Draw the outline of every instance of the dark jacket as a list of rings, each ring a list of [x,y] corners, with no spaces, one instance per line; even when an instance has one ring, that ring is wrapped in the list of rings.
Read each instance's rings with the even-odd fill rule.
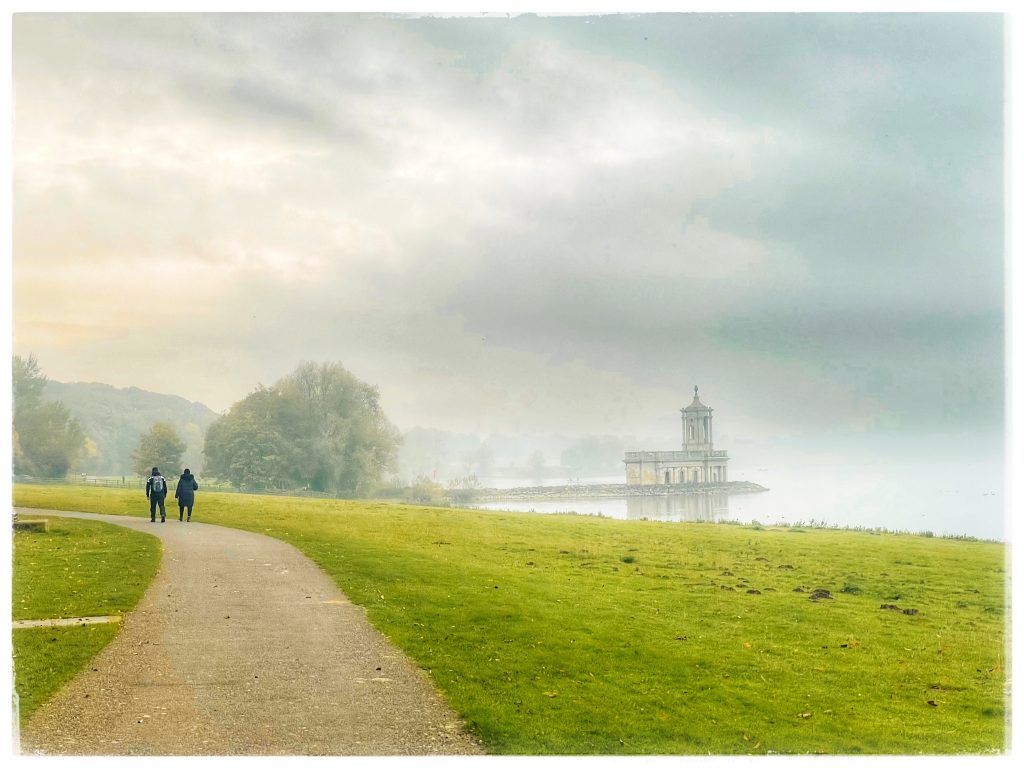
[[[191,506],[194,502],[194,493],[198,488],[198,484],[195,479],[194,475],[183,473],[179,479],[176,487],[175,496],[178,500],[180,506]]]
[[[153,475],[147,479],[146,488],[146,495],[148,499],[152,492],[158,497],[166,497],[167,493],[167,480],[161,475]],[[158,478],[162,483],[162,491],[158,492],[152,491],[154,485],[154,481]]]

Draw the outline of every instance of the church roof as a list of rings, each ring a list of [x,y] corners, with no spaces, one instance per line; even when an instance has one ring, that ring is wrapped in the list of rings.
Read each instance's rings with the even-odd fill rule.
[[[694,386],[694,397],[692,403],[688,406],[682,409],[684,412],[697,411],[711,411],[712,409],[701,402],[699,399],[697,386]]]

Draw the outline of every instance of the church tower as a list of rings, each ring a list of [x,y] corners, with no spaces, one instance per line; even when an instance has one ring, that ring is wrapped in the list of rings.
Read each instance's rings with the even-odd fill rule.
[[[729,460],[726,450],[713,450],[712,409],[701,402],[695,385],[693,400],[690,405],[680,410],[682,421],[682,450],[668,451],[627,451],[624,458],[627,485],[648,486],[677,486],[686,485],[690,489],[728,483],[727,464]]]
[[[699,399],[697,386],[694,386],[694,397],[692,403],[681,410],[682,418],[682,447],[685,452],[709,452],[713,450],[712,416],[712,409],[702,403]]]

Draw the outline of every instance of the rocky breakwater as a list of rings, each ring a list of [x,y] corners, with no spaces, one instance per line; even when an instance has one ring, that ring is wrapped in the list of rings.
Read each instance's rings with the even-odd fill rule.
[[[639,486],[622,483],[586,485],[582,484],[573,484],[550,486],[533,486],[502,489],[493,488],[461,489],[449,491],[452,500],[482,502],[518,500],[543,501],[547,500],[556,501],[566,499],[611,498],[635,496],[660,496],[717,492],[731,494],[762,492],[769,490],[758,484],[745,481],[732,481],[723,483],[659,485]]]

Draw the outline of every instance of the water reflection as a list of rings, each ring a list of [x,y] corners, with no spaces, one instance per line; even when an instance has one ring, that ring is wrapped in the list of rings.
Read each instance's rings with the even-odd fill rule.
[[[595,515],[620,519],[674,521],[720,521],[730,517],[729,495],[721,491],[709,491],[659,495],[629,496],[530,501],[516,500],[485,502],[469,505],[474,508],[507,511]]]
[[[649,519],[683,521],[717,521],[728,516],[729,512],[728,494],[721,491],[710,491],[667,495],[631,496],[626,498],[626,519]]]
[[[935,535],[968,536],[1005,541],[1010,519],[1005,497],[1003,456],[985,456],[969,463],[961,456],[920,460],[908,455],[849,456],[847,461],[837,462],[835,456],[804,455],[758,469],[736,470],[733,480],[753,482],[772,490],[762,493],[691,492],[666,496],[593,497],[507,500],[471,504],[483,509],[547,513],[587,514],[622,519],[758,522],[765,525],[796,525],[813,521],[819,524],[916,532],[932,531]],[[575,479],[577,485],[609,483],[607,478]],[[515,488],[529,482],[517,479]]]

